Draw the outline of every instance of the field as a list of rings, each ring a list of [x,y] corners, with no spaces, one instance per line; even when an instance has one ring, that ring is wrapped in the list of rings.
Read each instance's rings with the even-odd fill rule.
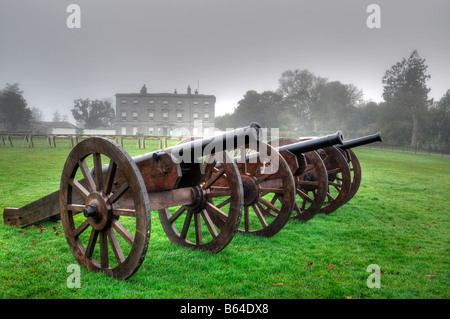
[[[146,259],[136,274],[127,281],[119,281],[104,275],[81,269],[81,288],[68,288],[68,266],[76,263],[68,247],[60,222],[44,222],[22,229],[4,225],[2,220],[0,226],[0,299],[101,299],[132,299],[136,298],[181,299],[225,298],[276,299],[444,299],[450,298],[450,248],[448,195],[450,191],[450,162],[448,158],[364,149],[355,149],[362,166],[363,177],[359,191],[351,201],[330,215],[318,215],[306,223],[290,221],[282,231],[272,238],[257,238],[239,233],[224,250],[217,254],[193,251],[170,244],[159,222],[157,213],[152,213],[151,239]],[[60,143],[57,148],[48,148],[37,142],[35,148],[0,148],[0,212],[5,207],[19,207],[46,195],[58,189],[62,168],[70,149]],[[372,263],[380,267],[380,288],[369,288],[366,281],[373,273],[366,270]],[[157,144],[147,144],[147,150],[137,150],[135,142],[126,141],[125,147],[133,157],[157,148]]]

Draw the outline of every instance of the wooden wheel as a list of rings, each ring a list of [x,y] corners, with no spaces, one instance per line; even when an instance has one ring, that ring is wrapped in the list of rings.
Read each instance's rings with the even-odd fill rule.
[[[321,157],[327,170],[328,178],[328,186],[327,197],[322,207],[319,211],[319,213],[330,214],[336,210],[346,202],[351,186],[351,179],[350,170],[346,160],[339,150],[336,147],[332,146],[317,151]]]
[[[147,192],[140,173],[136,165],[126,151],[117,144],[106,139],[94,137],[80,142],[71,152],[66,161],[62,174],[60,188],[60,208],[63,227],[68,244],[77,262],[92,271],[102,271],[117,279],[127,279],[136,272],[144,260],[150,236],[150,206]],[[119,208],[117,202],[125,194],[132,200],[132,208]],[[119,174],[124,177],[119,181],[115,178]]]
[[[294,219],[305,222],[313,218],[322,206],[327,196],[328,184],[328,177],[326,169],[321,158],[317,152],[314,151],[298,155],[298,162],[302,164],[303,160],[305,164],[300,166],[297,170],[293,172],[296,189],[296,197],[291,218]],[[287,138],[282,138],[270,142],[276,145],[283,146],[299,142],[298,140]]]
[[[242,181],[244,194],[244,212],[239,231],[245,233],[249,233],[256,236],[269,237],[273,236],[279,232],[289,220],[293,207],[295,195],[295,186],[290,167],[286,161],[276,150],[266,143],[258,142],[256,148],[250,148],[250,146],[243,147],[236,153],[237,157],[235,157],[237,162]]]
[[[351,186],[350,191],[346,200],[346,202],[350,201],[358,191],[361,182],[362,174],[361,167],[358,159],[355,153],[350,149],[348,149],[344,150],[340,149],[341,152],[345,158],[348,164],[351,174]]]
[[[192,204],[158,210],[161,223],[170,241],[178,245],[217,253],[227,246],[237,232],[242,213],[243,195],[242,184],[236,164],[227,152],[223,151],[207,157],[205,161],[209,163],[205,171],[204,181],[199,186],[192,188],[196,198],[196,203]]]

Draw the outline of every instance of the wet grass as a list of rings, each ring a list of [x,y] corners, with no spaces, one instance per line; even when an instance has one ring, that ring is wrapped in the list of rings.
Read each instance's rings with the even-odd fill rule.
[[[449,299],[450,274],[448,267],[450,263],[448,194],[450,190],[450,160],[446,158],[363,149],[357,149],[356,153],[362,165],[363,177],[359,191],[351,201],[330,215],[318,215],[306,223],[290,221],[282,231],[272,238],[259,238],[239,233],[224,250],[217,254],[195,251],[170,244],[159,222],[158,214],[152,211],[152,230],[149,248],[144,262],[136,274],[127,281],[119,281],[105,275],[81,269],[81,287],[71,289],[67,287],[68,265],[76,263],[67,244],[60,222],[44,222],[22,229],[0,224],[0,298],[117,298],[122,299],[145,298],[252,298],[256,299],[269,298],[303,299],[307,298],[360,299],[397,298]],[[61,171],[70,148],[61,145],[56,148],[46,148],[45,143],[32,149],[0,148],[0,208],[24,205],[58,189]],[[376,264],[381,268],[380,289],[367,287],[367,278],[372,274],[366,271],[370,264]],[[135,142],[126,140],[125,147],[133,157],[157,148],[157,142],[143,150],[137,150]]]

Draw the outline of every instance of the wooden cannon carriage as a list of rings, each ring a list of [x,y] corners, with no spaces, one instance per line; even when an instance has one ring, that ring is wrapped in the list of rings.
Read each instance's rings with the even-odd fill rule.
[[[249,220],[246,216],[241,227],[242,207],[254,206],[258,199],[267,205],[265,211],[273,211],[264,215],[258,210],[259,227],[250,232],[255,235],[271,236],[279,231],[287,222],[294,203],[295,185],[291,171],[298,166],[297,158],[287,152],[282,155],[271,146],[260,141],[260,127],[256,122],[248,126],[214,137],[192,141],[166,149],[131,158],[121,146],[107,139],[95,137],[84,140],[75,146],[69,155],[63,168],[59,190],[20,208],[5,208],[3,215],[5,224],[24,227],[49,218],[60,218],[69,247],[78,263],[93,271],[103,271],[116,278],[127,279],[138,270],[144,259],[147,251],[151,227],[150,210],[158,210],[161,223],[170,241],[179,245],[216,253],[225,248],[240,228],[249,233]],[[282,199],[279,209],[262,198],[270,193],[279,194]],[[320,141],[307,142],[302,150],[306,152],[325,146]],[[343,142],[339,134],[334,142],[326,141],[327,146]],[[231,157],[228,151],[241,151],[241,157]],[[249,153],[254,153],[249,156],[242,156]],[[249,210],[244,210],[247,217]]]
[[[337,145],[326,147],[305,153],[291,151],[299,158],[299,162],[304,162],[306,167],[298,171],[293,172],[294,179],[296,184],[296,199],[294,205],[292,218],[302,221],[308,221],[318,213],[330,214],[349,201],[356,193],[360,185],[362,173],[360,164],[358,159],[352,148],[359,146],[382,141],[380,132],[378,133],[350,140],[345,142],[341,145]],[[276,150],[287,150],[294,149],[293,145],[299,141],[316,140],[311,138],[298,140],[287,138],[281,138],[269,143],[270,144],[275,143],[281,147]],[[279,197],[274,197],[270,203],[275,204]]]

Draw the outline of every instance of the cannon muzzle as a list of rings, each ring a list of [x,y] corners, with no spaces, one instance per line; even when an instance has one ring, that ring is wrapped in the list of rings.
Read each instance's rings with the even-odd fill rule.
[[[364,145],[376,142],[382,142],[381,135],[379,131],[378,133],[350,140],[342,144],[339,148],[344,149],[348,149],[363,145]]]
[[[322,148],[332,146],[338,144],[343,144],[343,135],[339,130],[334,134],[325,136],[295,143],[279,147],[277,151],[289,151],[296,155],[308,152]]]

